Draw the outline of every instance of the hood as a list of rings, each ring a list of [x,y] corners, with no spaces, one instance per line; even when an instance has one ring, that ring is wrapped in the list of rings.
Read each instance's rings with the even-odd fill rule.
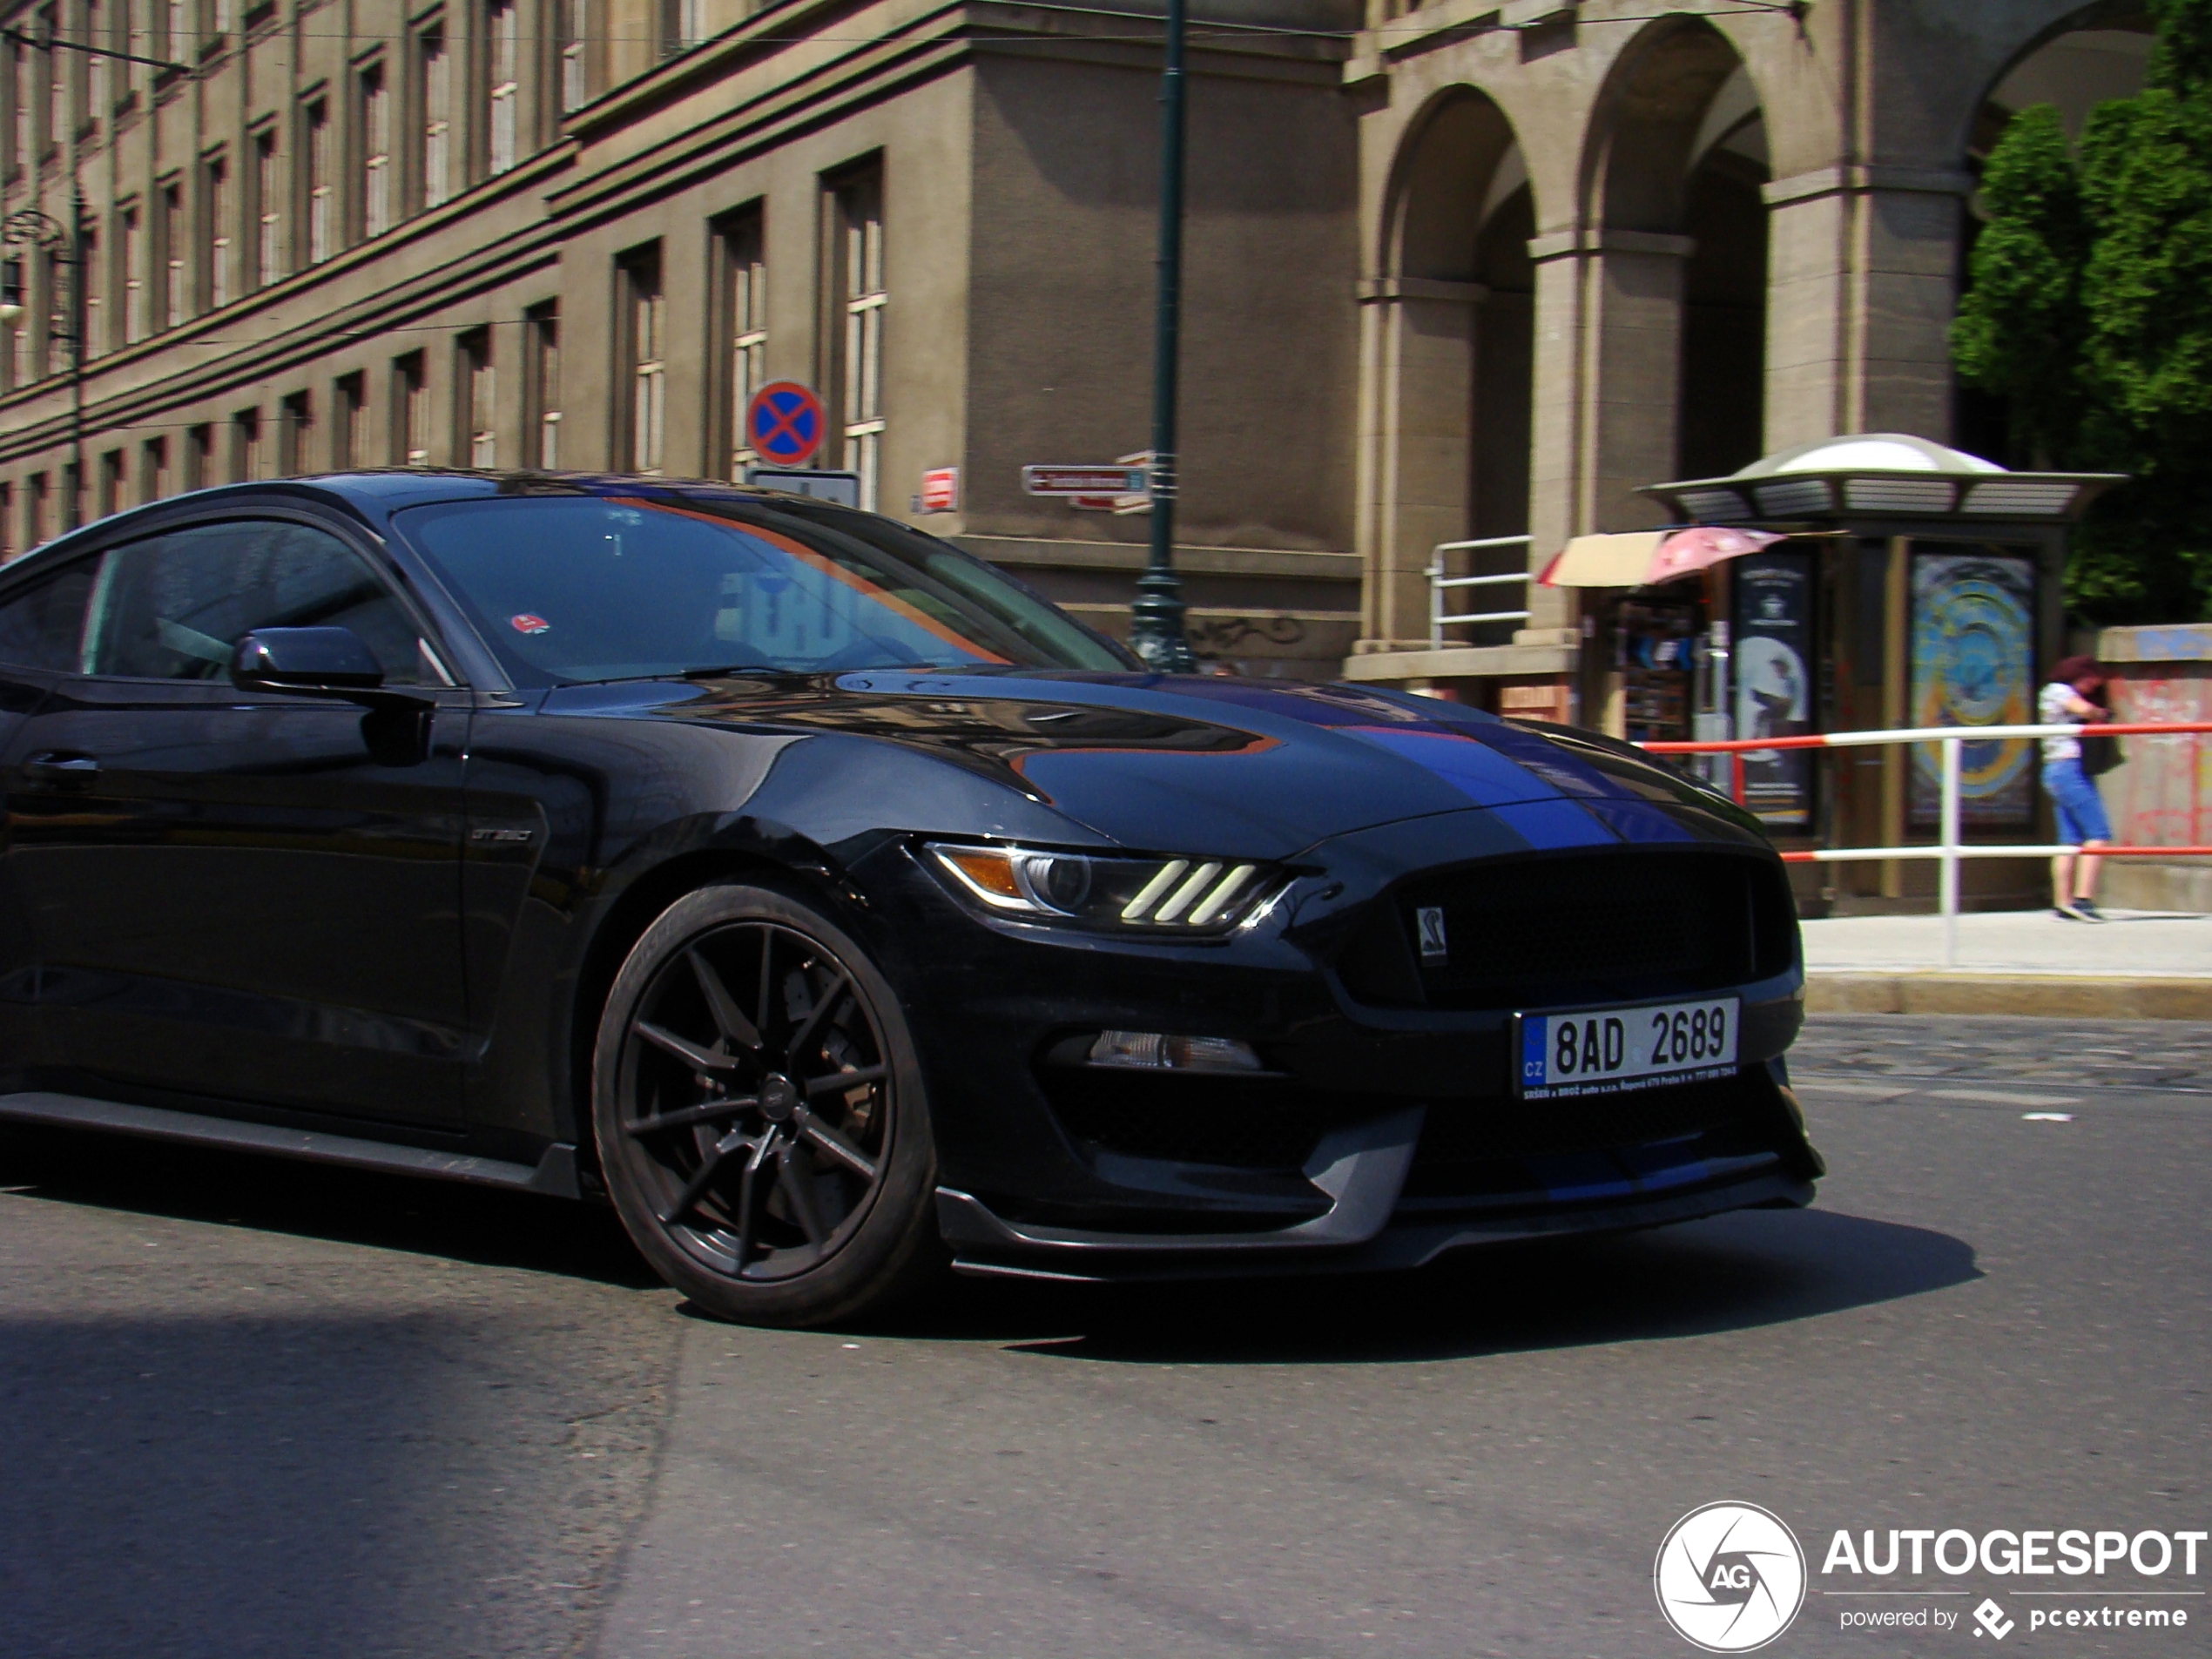
[[[1532,848],[1758,837],[1757,824],[1746,813],[1624,745],[1568,728],[1515,724],[1440,700],[1369,688],[1196,677],[1034,671],[927,673],[875,671],[804,680],[732,678],[704,682],[652,710],[659,717],[841,733],[916,748],[1013,787],[1103,836],[1133,849],[1285,859],[1332,837],[1399,820],[1484,807]]]

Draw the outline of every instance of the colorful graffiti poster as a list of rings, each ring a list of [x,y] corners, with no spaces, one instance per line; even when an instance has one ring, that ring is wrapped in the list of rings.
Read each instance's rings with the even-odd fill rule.
[[[1804,735],[1813,732],[1812,622],[1813,559],[1806,551],[1780,551],[1744,557],[1735,562],[1732,577],[1736,734],[1743,738]],[[1770,828],[1811,828],[1816,753],[1809,750],[1750,751],[1743,755],[1743,804]]]
[[[2034,566],[2029,558],[1986,554],[1921,553],[1912,561],[1910,725],[1922,727],[2021,725],[2033,722]],[[1961,821],[1967,826],[2023,826],[2031,820],[2033,805],[2033,743],[2017,740],[1968,741],[1962,745]],[[1917,827],[1934,826],[1940,816],[1941,760],[1939,745],[1913,745],[1910,799],[1912,823]]]

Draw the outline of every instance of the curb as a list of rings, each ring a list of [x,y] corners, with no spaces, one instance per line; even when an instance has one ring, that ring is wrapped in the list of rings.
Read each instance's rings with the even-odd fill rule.
[[[2212,1021],[2212,977],[2180,976],[2143,977],[1974,973],[1952,970],[1816,972],[1807,977],[1804,1008],[1809,1014],[2015,1015],[2049,1017]]]

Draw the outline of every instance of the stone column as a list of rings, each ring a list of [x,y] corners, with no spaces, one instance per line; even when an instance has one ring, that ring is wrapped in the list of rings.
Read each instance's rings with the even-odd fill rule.
[[[1426,573],[1433,547],[1467,536],[1474,441],[1475,318],[1487,290],[1480,284],[1390,276],[1361,282],[1363,389],[1359,543],[1366,560],[1362,633],[1354,653],[1428,648],[1429,588]]]
[[[1694,245],[1685,236],[1590,227],[1540,236],[1528,244],[1536,266],[1535,388],[1530,507],[1532,570],[1539,570],[1575,535],[1639,528],[1656,522],[1657,507],[1632,493],[1636,487],[1672,477],[1676,463],[1684,263]],[[1577,619],[1572,592],[1532,588],[1529,644],[1562,644]]]
[[[1973,188],[1971,176],[1959,170],[1851,165],[1828,167],[1774,181],[1762,189],[1770,213],[1765,446],[1770,453],[1831,435],[1892,430],[1946,442],[1952,433],[1952,379],[1948,333],[1956,304],[1960,201]]]

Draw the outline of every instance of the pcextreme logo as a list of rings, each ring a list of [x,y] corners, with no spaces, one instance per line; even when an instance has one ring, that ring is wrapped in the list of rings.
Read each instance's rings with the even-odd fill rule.
[[[1745,1653],[1767,1646],[1788,1629],[1804,1603],[1807,1584],[1806,1559],[1792,1531],[1777,1517],[1756,1505],[1717,1501],[1693,1510],[1676,1522],[1660,1546],[1654,1569],[1654,1588],[1662,1615],[1676,1632],[1703,1650],[1724,1654]]]

